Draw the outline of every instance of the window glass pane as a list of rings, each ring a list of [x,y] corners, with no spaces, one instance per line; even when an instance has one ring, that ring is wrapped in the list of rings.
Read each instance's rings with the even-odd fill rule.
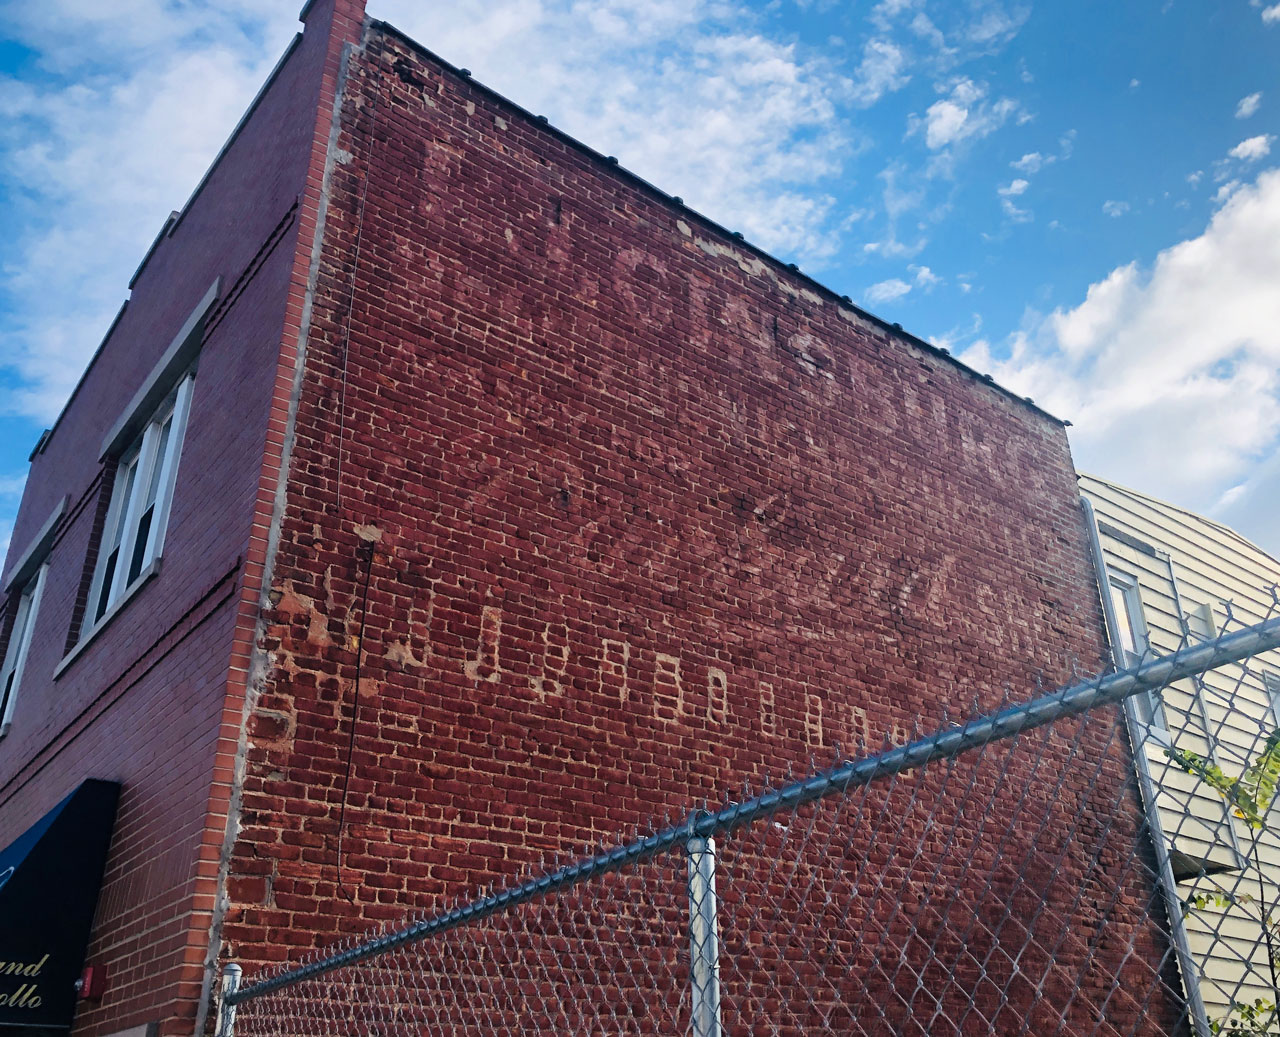
[[[0,695],[0,717],[7,717],[9,710],[9,705],[11,698],[16,675],[16,669],[8,671],[4,678],[4,682],[3,691]]]
[[[144,513],[139,523],[138,532],[131,558],[127,581],[130,585],[139,575],[145,563],[154,513],[154,503]]]
[[[3,734],[8,723],[31,638],[37,604],[44,571],[42,567],[23,590],[18,605],[3,663],[0,667],[0,734]]]
[[[172,429],[172,415],[161,428],[155,459],[152,470],[145,502],[148,508],[155,503],[159,491]]]
[[[1122,586],[1112,583],[1110,587],[1113,606],[1116,616],[1121,646],[1127,655],[1135,655],[1137,650],[1132,618],[1130,611],[1130,598]]]
[[[114,549],[119,547],[124,537],[128,507],[133,491],[137,473],[137,456],[125,465],[117,474],[116,486],[119,486],[120,498],[118,513],[118,518],[112,531],[111,541],[108,546]]]
[[[94,620],[99,619],[105,612],[111,597],[111,590],[119,554],[119,547],[118,543],[108,556],[104,565],[100,591],[94,614]]]
[[[31,587],[23,592],[19,602],[4,661],[3,668],[0,672],[4,676],[6,684],[5,692],[6,696],[16,668],[27,626],[31,602]]]

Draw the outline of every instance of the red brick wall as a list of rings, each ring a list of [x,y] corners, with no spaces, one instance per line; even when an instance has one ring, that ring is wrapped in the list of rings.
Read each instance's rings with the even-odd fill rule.
[[[864,735],[875,743],[1018,690],[1066,679],[1068,658],[1091,670],[1104,662],[1102,626],[1065,435],[1057,424],[932,351],[886,329],[613,169],[381,29],[354,67],[338,145],[350,158],[336,168],[263,648],[272,664],[254,707],[223,952],[240,961],[278,960],[480,884],[690,802]],[[1129,765],[1105,718],[1085,736],[1121,800]],[[352,905],[338,891],[338,816],[345,800],[344,880]],[[345,780],[358,659],[362,660],[350,783]],[[362,596],[363,547],[373,547],[367,605]]]

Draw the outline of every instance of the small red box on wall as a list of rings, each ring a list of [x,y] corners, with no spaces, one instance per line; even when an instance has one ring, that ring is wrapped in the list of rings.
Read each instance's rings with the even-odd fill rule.
[[[84,968],[81,976],[76,985],[78,995],[82,1000],[100,1001],[105,991],[106,969],[104,965],[89,965]]]

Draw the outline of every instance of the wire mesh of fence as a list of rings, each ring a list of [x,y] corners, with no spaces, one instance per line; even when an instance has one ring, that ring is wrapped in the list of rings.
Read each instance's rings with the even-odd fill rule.
[[[951,724],[903,746],[891,746],[723,805],[693,810],[681,823],[547,871],[501,891],[477,893],[401,929],[352,943],[291,969],[232,980],[223,997],[220,1031],[228,1036],[551,1033],[596,1034],[907,1034],[1112,1035],[1277,1031],[1274,907],[1280,894],[1280,846],[1268,817],[1280,770],[1280,742],[1266,654],[1280,645],[1280,610],[1274,594],[1262,623],[1229,622],[1210,640],[1188,637],[1173,655],[1136,659],[1132,667]]]

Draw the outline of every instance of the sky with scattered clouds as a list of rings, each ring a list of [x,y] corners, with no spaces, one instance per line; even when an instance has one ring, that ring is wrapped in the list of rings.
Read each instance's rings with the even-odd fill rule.
[[[1280,4],[1256,0],[1049,3],[1045,0],[487,0],[369,0],[369,10],[514,100],[862,305],[951,351],[1075,425],[1070,432],[1078,466],[1219,519],[1280,555]],[[123,299],[130,275],[171,209],[179,208],[296,29],[296,0],[44,0],[0,0],[0,503],[0,545],[8,538],[32,445],[55,417]]]

